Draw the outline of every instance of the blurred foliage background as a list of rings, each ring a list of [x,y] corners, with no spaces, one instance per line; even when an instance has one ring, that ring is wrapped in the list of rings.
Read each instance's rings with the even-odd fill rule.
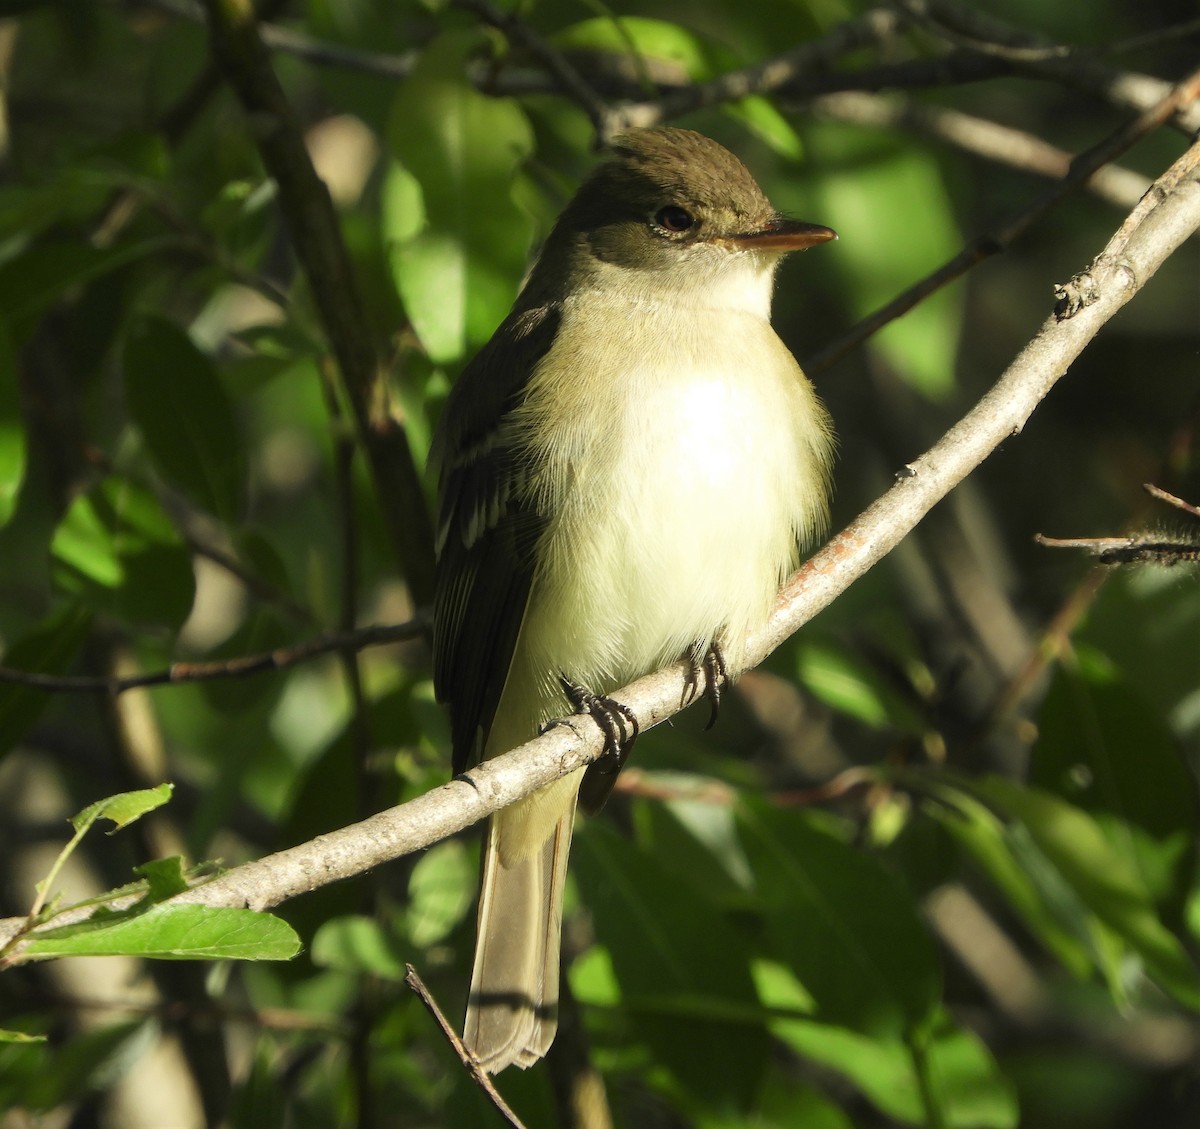
[[[361,637],[309,662],[289,662],[294,647],[325,634],[410,621],[427,597],[427,519],[384,473],[422,472],[431,428],[454,376],[506,313],[530,254],[591,162],[597,122],[634,103],[716,137],[742,156],[780,209],[839,229],[841,242],[784,265],[775,322],[830,404],[840,438],[834,527],[852,517],[990,385],[1053,308],[1053,287],[1088,265],[1145,189],[1188,145],[1187,126],[1163,126],[1001,248],[994,239],[1087,149],[1155,100],[1196,64],[1199,29],[1189,0],[897,4],[871,10],[857,0],[540,1],[503,12],[480,0],[266,0],[271,61],[339,220],[353,278],[314,286],[297,263],[288,196],[259,155],[275,127],[239,104],[212,58],[202,11],[181,0],[5,0],[0,13],[0,636],[10,680],[0,687],[0,895],[8,916],[27,912],[78,810],[105,796],[173,781],[174,799],[113,837],[89,836],[55,881],[61,905],[99,896],[152,858],[237,864],[428,791],[448,774],[447,738],[420,637],[369,648]],[[1101,570],[1032,536],[1115,536],[1150,527],[1197,537],[1194,521],[1142,494],[1148,480],[1199,503],[1200,243],[1193,237],[1100,337],[1030,421],[889,558],[741,683],[712,734],[690,713],[644,739],[614,801],[576,835],[565,942],[571,1005],[550,1060],[497,1082],[526,1125],[806,1129],[918,1125],[947,1129],[1182,1129],[1200,1122],[1196,767],[1200,748],[1200,591],[1193,566]],[[280,907],[304,946],[291,962],[186,962],[84,957],[18,965],[0,976],[0,1126],[481,1126],[501,1123],[401,980],[411,961],[452,1018],[461,1016],[472,944],[476,841],[469,835]],[[107,680],[273,651],[280,670],[115,693],[33,689],[11,671]],[[851,325],[977,240],[983,262],[855,349],[829,352]],[[352,286],[362,301],[358,348],[373,380],[357,387],[331,351],[327,304]],[[818,44],[775,88],[698,105],[701,83]],[[600,1078],[608,1098],[581,1113],[571,1102]]]

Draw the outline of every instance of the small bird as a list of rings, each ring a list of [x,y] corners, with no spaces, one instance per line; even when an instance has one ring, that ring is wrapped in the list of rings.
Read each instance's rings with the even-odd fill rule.
[[[735,155],[703,135],[677,127],[622,134],[558,218],[507,318],[462,374],[447,401],[431,451],[439,482],[434,639],[435,691],[449,708],[455,773],[534,737],[547,723],[668,663],[687,657],[712,689],[744,668],[743,639],[766,622],[777,589],[826,519],[832,440],[827,412],[769,320],[773,275],[783,255],[837,238],[831,229],[782,217]],[[584,769],[492,816],[484,843],[475,957],[463,1041],[487,1072],[532,1064],[545,1054],[556,1032],[562,899],[572,828]],[[596,806],[611,787],[585,788],[584,807]],[[609,702],[613,731],[626,732],[624,710]]]

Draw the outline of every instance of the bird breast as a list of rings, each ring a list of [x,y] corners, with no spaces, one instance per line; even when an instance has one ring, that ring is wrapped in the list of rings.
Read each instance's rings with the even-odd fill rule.
[[[742,665],[740,642],[748,631],[764,624],[777,586],[797,560],[798,543],[813,534],[824,520],[830,442],[827,418],[810,385],[766,318],[745,308],[704,308],[593,296],[568,300],[556,343],[535,374],[513,431],[528,437],[529,488],[550,519],[519,647],[528,669],[565,674],[603,693],[682,655],[695,642],[721,641],[734,671]]]

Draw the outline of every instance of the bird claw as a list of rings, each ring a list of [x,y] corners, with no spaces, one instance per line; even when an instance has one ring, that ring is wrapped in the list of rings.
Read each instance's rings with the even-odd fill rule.
[[[617,777],[626,762],[640,731],[640,722],[627,706],[610,698],[596,695],[586,688],[561,675],[559,681],[569,701],[577,714],[590,716],[604,733],[605,739],[604,749],[600,757],[587,768],[580,790],[580,801],[586,811],[593,814],[601,808],[611,792]]]
[[[710,716],[705,726],[706,730],[712,729],[718,719],[723,689],[730,681],[729,671],[720,644],[714,640],[703,652],[699,641],[689,649],[686,658],[690,668],[689,683],[691,690],[689,700],[694,700],[701,692],[710,701]],[[703,674],[703,687],[701,691],[700,682]]]
[[[605,744],[601,760],[596,761],[597,766],[603,760],[611,762],[605,771],[619,772],[640,731],[640,725],[635,715],[627,706],[610,698],[594,694],[585,687],[561,675],[559,681],[576,714],[591,716],[605,735]]]

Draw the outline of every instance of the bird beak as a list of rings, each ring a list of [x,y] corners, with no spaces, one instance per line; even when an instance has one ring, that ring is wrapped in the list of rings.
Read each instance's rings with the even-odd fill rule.
[[[723,241],[741,249],[750,250],[758,249],[781,252],[803,250],[838,238],[837,233],[826,226],[794,220],[779,216],[768,226],[762,230],[725,237]]]

